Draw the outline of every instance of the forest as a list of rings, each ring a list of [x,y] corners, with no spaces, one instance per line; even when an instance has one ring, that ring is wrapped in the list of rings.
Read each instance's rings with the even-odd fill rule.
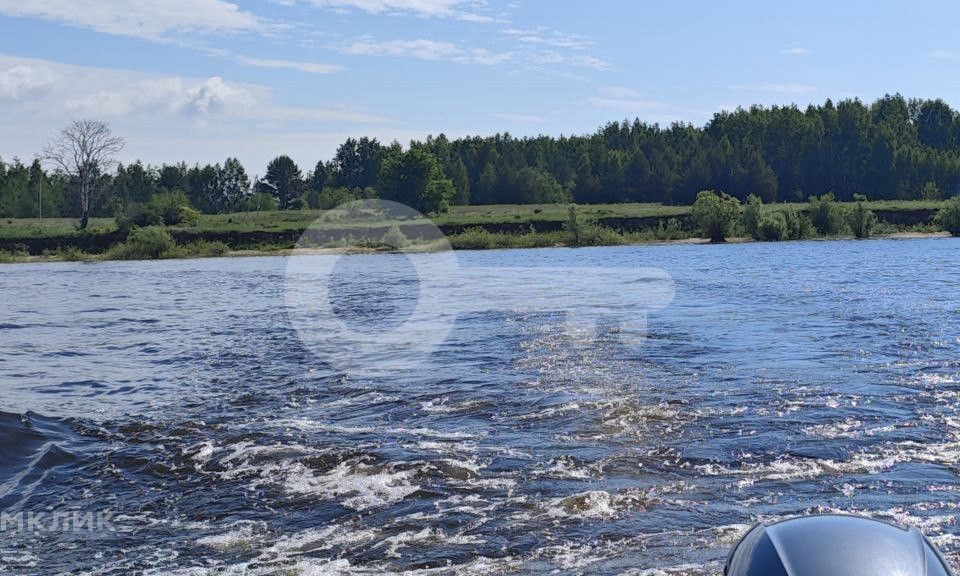
[[[948,198],[956,193],[960,182],[960,115],[942,100],[921,100],[889,95],[870,104],[854,99],[801,108],[794,106],[753,107],[718,113],[703,127],[678,122],[666,128],[637,119],[611,122],[591,135],[517,138],[507,134],[450,139],[443,134],[403,146],[367,138],[347,139],[330,159],[321,159],[312,166],[298,166],[289,156],[279,155],[263,170],[264,176],[252,181],[249,170],[234,157],[214,165],[128,163],[97,174],[90,199],[90,216],[124,217],[149,225],[164,205],[187,204],[195,211],[213,213],[332,207],[352,199],[377,197],[410,205],[425,213],[443,212],[451,205],[642,202],[690,205],[702,189],[718,190],[744,202],[751,193],[766,203],[800,201],[830,193],[843,202],[862,194],[873,200]],[[0,217],[14,218],[55,217],[74,217],[79,211],[75,181],[39,161],[0,160]]]

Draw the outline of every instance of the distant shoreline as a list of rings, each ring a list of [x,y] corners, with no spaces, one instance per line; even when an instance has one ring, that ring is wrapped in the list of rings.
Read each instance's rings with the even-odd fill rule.
[[[428,249],[418,249],[415,245],[403,250],[354,247],[281,248],[273,249],[253,249],[231,250],[224,254],[211,256],[191,255],[157,259],[127,260],[105,257],[105,255],[89,255],[81,260],[62,258],[55,254],[47,255],[31,255],[15,257],[1,261],[0,264],[15,264],[48,263],[79,261],[84,262],[181,260],[199,260],[211,258],[235,258],[275,256],[279,257],[325,255],[367,254],[427,253],[435,251]],[[589,247],[646,246],[709,245],[716,246],[757,243],[762,244],[778,244],[802,241],[819,242],[889,240],[940,239],[952,238],[948,232],[896,232],[887,234],[877,234],[866,240],[856,240],[852,235],[828,237],[821,237],[790,241],[768,242],[759,241],[749,237],[733,237],[722,243],[712,243],[706,238],[692,238],[661,240],[652,240],[594,245]],[[523,250],[541,248],[577,248],[558,243],[554,245],[530,247],[522,246],[511,246],[484,248],[452,248],[455,251]]]

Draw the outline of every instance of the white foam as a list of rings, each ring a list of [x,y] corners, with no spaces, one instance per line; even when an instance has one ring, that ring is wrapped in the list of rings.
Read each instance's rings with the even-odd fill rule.
[[[373,467],[357,463],[344,462],[325,474],[316,475],[314,471],[299,463],[292,464],[285,469],[284,489],[291,494],[315,496],[321,498],[330,499],[337,498],[343,505],[361,511],[398,502],[421,488],[409,481],[415,476],[412,470],[391,471],[387,469],[377,470]]]

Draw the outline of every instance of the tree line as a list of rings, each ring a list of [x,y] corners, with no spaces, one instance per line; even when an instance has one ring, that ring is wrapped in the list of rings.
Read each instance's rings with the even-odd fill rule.
[[[331,207],[356,198],[377,197],[406,204],[424,212],[443,212],[450,204],[489,204],[650,202],[692,204],[701,190],[720,190],[743,202],[752,193],[764,202],[797,201],[832,193],[839,201],[851,201],[858,193],[874,199],[937,199],[955,195],[960,183],[960,115],[942,100],[920,100],[888,95],[868,105],[856,99],[800,108],[796,106],[753,107],[718,113],[702,128],[678,122],[666,127],[634,120],[610,123],[591,135],[517,138],[508,134],[451,139],[441,134],[403,147],[398,143],[384,144],[370,138],[347,139],[330,159],[318,161],[313,167],[300,167],[287,155],[271,160],[262,177],[253,179],[236,158],[201,166],[182,163],[153,166],[137,162],[75,175],[39,160],[0,162],[0,217],[51,216],[79,216],[84,201],[93,216],[143,215],[145,206],[183,202],[204,213]]]

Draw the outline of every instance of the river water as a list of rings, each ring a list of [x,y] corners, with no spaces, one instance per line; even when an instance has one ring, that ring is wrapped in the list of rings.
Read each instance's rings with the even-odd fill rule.
[[[0,269],[0,574],[718,574],[730,546],[752,522],[814,512],[857,512],[922,528],[955,565],[960,561],[956,508],[960,503],[960,286],[957,273],[959,240],[925,239],[696,246],[664,246],[457,252],[463,281],[445,287],[458,312],[447,317],[442,339],[406,368],[386,368],[394,353],[313,335],[285,296],[289,259],[277,257],[167,261],[6,265]],[[340,319],[375,334],[413,314],[418,299],[440,298],[410,282],[435,256],[357,255],[337,260],[344,281],[331,301]],[[661,270],[673,282],[671,297],[648,311],[642,336],[580,329],[566,321],[591,294],[621,293],[629,308],[631,291],[615,271],[637,267]],[[564,289],[550,307],[541,296],[550,286]],[[337,256],[311,256],[326,266]]]

